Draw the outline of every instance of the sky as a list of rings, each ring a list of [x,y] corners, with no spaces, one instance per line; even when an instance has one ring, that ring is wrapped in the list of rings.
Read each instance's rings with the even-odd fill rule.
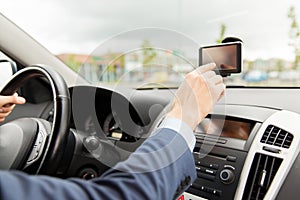
[[[288,10],[291,5],[295,6],[299,24],[300,22],[300,2],[296,0],[252,0],[248,1],[234,0],[147,0],[68,0],[2,0],[0,12],[10,19],[43,45],[55,54],[66,53],[76,53],[89,54],[100,49],[104,51],[117,51],[121,49],[131,50],[140,46],[143,40],[148,39],[151,43],[164,48],[185,48],[195,52],[199,46],[214,43],[220,34],[220,29],[222,22],[227,26],[226,35],[233,35],[242,38],[244,42],[245,57],[249,59],[277,57],[275,58],[293,59],[293,50],[288,45],[289,21],[287,17]]]

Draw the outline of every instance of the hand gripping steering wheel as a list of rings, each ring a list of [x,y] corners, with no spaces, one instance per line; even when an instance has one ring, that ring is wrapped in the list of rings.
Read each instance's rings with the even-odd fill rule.
[[[63,78],[55,71],[48,66],[40,65],[35,65],[33,66],[27,67],[17,72],[3,88],[0,92],[1,95],[12,95],[23,85],[30,79],[39,77],[47,80],[51,88],[53,98],[54,112],[52,124],[44,119],[38,118],[20,118],[7,123],[0,126],[0,169],[8,170],[13,169],[22,170],[29,166],[35,166],[34,170],[36,174],[55,174],[62,158],[68,134],[70,117],[70,95],[66,84]]]

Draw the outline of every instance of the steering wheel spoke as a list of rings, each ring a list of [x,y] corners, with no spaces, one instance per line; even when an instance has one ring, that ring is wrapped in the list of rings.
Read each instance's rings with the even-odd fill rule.
[[[30,152],[25,165],[24,168],[26,168],[34,163],[40,159],[44,159],[42,156],[45,148],[47,148],[46,146],[46,142],[50,134],[51,129],[51,125],[50,122],[40,119],[34,119],[37,123],[38,127],[38,131],[37,132],[34,144],[33,144],[31,152]]]

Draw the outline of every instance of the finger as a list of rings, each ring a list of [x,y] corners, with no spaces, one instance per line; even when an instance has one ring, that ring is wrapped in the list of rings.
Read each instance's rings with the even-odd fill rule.
[[[214,71],[208,71],[204,73],[203,72],[202,76],[207,79],[211,78],[217,75],[216,74]]]
[[[6,112],[8,113],[0,113],[0,118],[4,118],[8,116],[11,112]]]
[[[1,108],[0,109],[0,113],[5,113],[9,112],[13,110],[15,106],[15,104],[13,104],[9,106],[6,106],[10,104],[7,104]]]
[[[210,63],[205,65],[199,66],[198,69],[197,67],[195,71],[198,73],[202,73],[213,70],[216,66],[216,64],[214,63]]]
[[[222,83],[223,84],[220,84],[216,85],[217,90],[219,93],[219,97],[216,99],[219,100],[225,95],[226,85]]]
[[[1,107],[8,104],[23,104],[27,101],[22,97],[18,97],[20,96],[11,95],[13,96],[0,96],[1,100],[1,104],[3,105],[0,105]]]
[[[216,84],[218,84],[223,83],[223,79],[222,76],[218,75],[215,76],[210,79],[210,81]]]

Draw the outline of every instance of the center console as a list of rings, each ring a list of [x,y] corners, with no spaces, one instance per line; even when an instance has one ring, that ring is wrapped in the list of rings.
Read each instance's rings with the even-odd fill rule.
[[[197,141],[193,152],[197,174],[197,178],[188,190],[187,192],[196,196],[209,199],[234,199],[235,192],[237,188],[239,180],[247,154],[250,145],[246,145],[250,143],[261,124],[257,122],[233,117],[228,117],[223,119],[219,118],[213,119],[207,118],[196,128],[195,132]]]
[[[188,191],[193,194],[210,199],[233,199],[239,178],[242,167],[246,157],[246,152],[240,151],[235,151],[230,149],[226,149],[218,147],[214,147],[212,151],[206,155],[202,153],[195,151],[194,154],[195,161],[197,173],[198,178],[196,180],[191,186]]]
[[[197,141],[193,153],[195,161],[195,169],[197,172],[197,178],[184,195],[178,199],[198,200],[209,199],[215,200],[222,199],[276,199],[284,199],[291,187],[297,179],[298,175],[297,170],[298,169],[300,146],[300,128],[298,124],[300,120],[300,115],[289,111],[275,111],[268,116],[263,117],[260,113],[266,113],[267,109],[263,109],[262,112],[253,112],[253,106],[251,112],[247,112],[247,116],[230,115],[228,115],[222,119],[208,117],[199,125],[195,131]]]

